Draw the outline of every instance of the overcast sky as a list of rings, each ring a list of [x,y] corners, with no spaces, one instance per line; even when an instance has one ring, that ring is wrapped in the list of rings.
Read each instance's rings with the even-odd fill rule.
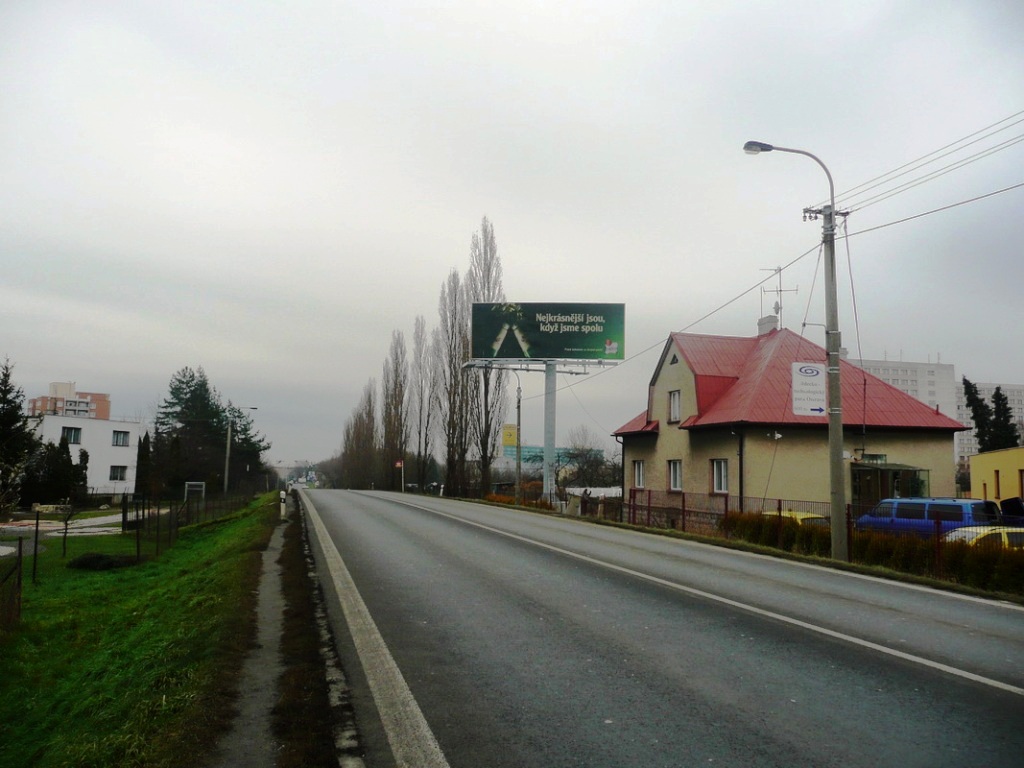
[[[273,443],[269,461],[320,460],[339,451],[343,427],[367,380],[380,375],[393,329],[410,336],[417,314],[435,326],[440,285],[451,268],[468,268],[470,239],[484,215],[494,224],[509,300],[624,302],[627,362],[598,376],[560,381],[558,435],[580,424],[604,436],[645,408],[647,386],[665,335],[674,330],[748,336],[779,297],[754,286],[808,250],[812,253],[782,273],[784,325],[823,345],[824,297],[816,262],[821,222],[802,222],[802,209],[828,200],[827,177],[811,159],[779,153],[747,156],[741,146],[749,138],[814,152],[828,165],[839,194],[971,135],[979,142],[852,201],[847,222],[851,235],[1024,183],[1024,143],[1017,143],[858,211],[873,195],[1024,136],[1024,5],[1017,0],[857,2],[539,2],[193,2],[4,0],[0,7],[0,354],[10,357],[27,398],[45,393],[51,381],[76,381],[80,391],[110,392],[115,416],[150,418],[176,370],[202,366],[226,400],[258,407],[254,423]],[[1023,187],[838,242],[841,327],[852,357],[942,361],[977,382],[1024,383]],[[543,375],[523,374],[524,443],[542,443]]]

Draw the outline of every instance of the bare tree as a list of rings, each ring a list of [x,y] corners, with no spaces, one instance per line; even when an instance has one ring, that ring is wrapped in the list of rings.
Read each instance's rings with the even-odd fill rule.
[[[618,485],[618,480],[614,462],[606,459],[601,439],[585,425],[579,425],[569,430],[567,437],[566,461],[570,469],[566,484],[584,487],[604,487]]]
[[[409,405],[408,394],[409,372],[404,335],[399,331],[393,331],[388,357],[384,365],[381,384],[381,441],[382,479],[384,487],[392,490],[400,485],[402,472],[396,471],[399,462],[405,461],[409,438]]]
[[[507,405],[506,398],[506,386],[507,374],[501,370],[488,367],[479,370],[479,378],[472,380],[469,391],[471,413],[470,418],[473,445],[479,455],[481,488],[483,493],[488,493],[491,483],[491,467],[497,454],[501,425]],[[502,282],[502,267],[493,228],[488,219],[484,216],[479,233],[474,233],[471,240],[470,266],[466,281],[469,305],[475,302],[499,303],[505,300]]]
[[[433,417],[436,411],[433,406],[437,388],[438,366],[438,356],[433,336],[428,338],[425,318],[421,315],[415,318],[413,338],[412,361],[409,384],[409,415],[411,427],[415,434],[415,480],[421,490],[425,487],[427,480],[427,471],[432,453]]]
[[[377,435],[376,402],[376,382],[371,378],[364,388],[361,399],[345,426],[342,450],[343,487],[360,489],[373,487],[376,479],[379,449]]]
[[[439,327],[435,330],[439,368],[439,388],[436,400],[441,428],[445,443],[445,484],[449,493],[464,494],[467,486],[466,460],[469,449],[469,394],[466,375],[462,367],[469,357],[469,308],[465,288],[457,269],[452,269],[442,286],[439,303]]]

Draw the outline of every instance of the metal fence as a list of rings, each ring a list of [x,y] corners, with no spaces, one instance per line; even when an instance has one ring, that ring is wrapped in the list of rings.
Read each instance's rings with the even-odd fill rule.
[[[0,559],[0,631],[9,630],[19,623],[26,557],[36,554],[41,539],[60,542],[57,547],[63,557],[70,559],[98,549],[123,561],[141,561],[148,558],[158,557],[175,543],[182,527],[215,520],[244,508],[253,500],[246,495],[207,500],[193,499],[184,502],[163,500],[155,501],[139,498],[120,503],[121,525],[105,523],[94,530],[87,519],[66,518],[66,525],[54,528],[52,520],[44,524],[39,513],[35,515],[35,526],[28,520],[17,540],[4,545],[18,548],[16,554]],[[101,547],[87,540],[103,532],[109,543]],[[35,582],[38,557],[31,557],[31,581]],[[28,539],[27,551],[23,552],[23,542]],[[110,513],[116,515],[119,510],[113,509]]]
[[[670,529],[707,536],[742,540],[764,546],[805,554],[829,557],[831,550],[831,505],[827,502],[631,489],[626,499],[605,500],[581,499],[580,514],[585,516],[649,528]],[[854,522],[870,509],[869,505],[847,504],[844,511],[850,561],[958,583],[982,589],[1024,594],[1024,549],[996,545],[979,545],[947,539],[938,520],[928,535],[857,530]]]
[[[15,557],[11,560],[9,565],[0,561],[0,594],[0,632],[10,629],[20,620],[21,610],[22,580],[23,565],[22,540],[20,537],[17,542],[17,552]]]

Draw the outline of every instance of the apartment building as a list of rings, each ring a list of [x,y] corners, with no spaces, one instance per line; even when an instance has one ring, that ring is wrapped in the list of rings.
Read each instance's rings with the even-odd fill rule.
[[[1013,421],[1017,423],[1020,435],[1024,435],[1024,385],[1016,384],[975,383],[980,397],[984,398],[990,405],[996,388],[1000,388],[1007,399],[1008,405],[1011,411]],[[979,453],[979,447],[976,435],[973,429],[959,435],[957,443],[958,459],[964,461],[968,457]],[[961,383],[958,392],[958,413],[957,418],[965,424],[973,425],[971,411],[967,406]]]
[[[50,384],[48,394],[30,399],[27,404],[28,416],[52,415],[59,416],[70,416],[97,419],[110,419],[110,399],[109,394],[102,393],[76,392],[76,382],[55,382]]]
[[[884,360],[861,360],[849,359],[848,361],[860,367],[891,385],[964,424],[973,427],[972,414],[966,403],[961,377],[957,375],[953,365],[939,363]],[[1006,396],[1015,421],[1020,425],[1024,425],[1024,385],[1016,384],[976,383],[980,395],[990,403],[995,390],[998,386]],[[968,457],[978,453],[980,448],[973,428],[956,434],[954,448],[954,457],[957,462],[965,462]]]

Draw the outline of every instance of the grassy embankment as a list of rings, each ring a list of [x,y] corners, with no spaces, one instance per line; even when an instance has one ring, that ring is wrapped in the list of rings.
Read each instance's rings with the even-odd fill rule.
[[[275,496],[267,495],[241,513],[181,530],[177,541],[158,558],[115,570],[89,571],[67,568],[68,561],[82,553],[134,554],[134,535],[70,538],[65,559],[57,539],[47,539],[38,564],[38,584],[31,584],[32,560],[26,557],[22,623],[15,631],[0,636],[0,766],[119,766],[152,766],[199,765],[230,720],[237,673],[252,636],[252,616],[262,554],[280,514]]]

